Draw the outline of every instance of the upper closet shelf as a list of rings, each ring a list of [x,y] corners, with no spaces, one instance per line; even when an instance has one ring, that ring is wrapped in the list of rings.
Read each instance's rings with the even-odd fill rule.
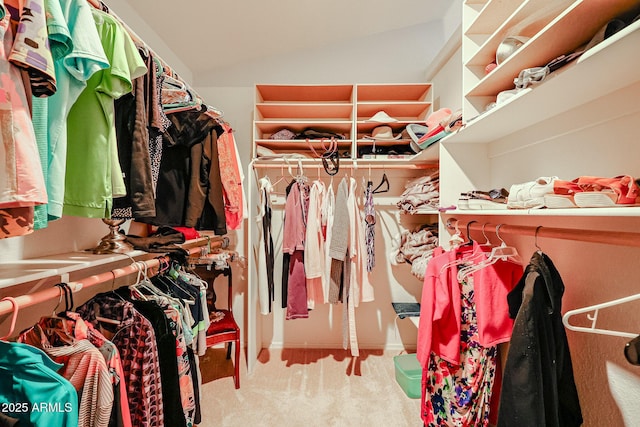
[[[71,273],[92,267],[96,267],[122,261],[129,258],[122,254],[100,255],[95,255],[89,252],[71,252],[73,253],[62,254],[34,259],[29,259],[10,262],[3,262],[0,266],[0,289],[22,283],[30,282]],[[136,258],[146,254],[146,252],[140,251],[129,252],[130,256]]]
[[[441,140],[444,144],[461,143],[486,143],[500,138],[545,120],[566,111],[626,87],[636,81],[640,67],[640,55],[628,55],[636,51],[640,45],[640,20],[622,30],[590,50],[577,60],[552,74],[539,85],[526,89],[505,103],[494,108],[467,123],[462,130]],[[597,80],[598,90],[589,90]]]
[[[616,207],[614,208],[584,208],[562,209],[505,209],[483,210],[455,210],[447,211],[447,215],[455,215],[460,216],[464,215],[477,216],[533,216],[531,215],[551,217],[552,216],[570,216],[579,217],[583,216],[594,217],[610,217],[614,216],[619,217],[625,216],[636,217],[640,216],[640,207]]]
[[[51,278],[59,278],[64,275],[72,275],[79,272],[79,277],[88,277],[87,270],[94,274],[94,269],[98,268],[104,272],[106,266],[124,262],[131,262],[131,258],[138,260],[150,259],[158,256],[158,253],[149,253],[142,251],[136,250],[125,254],[105,254],[97,255],[90,252],[73,252],[37,258],[20,260],[0,263],[0,289],[31,282],[45,280]],[[186,249],[205,245],[208,241],[205,237],[187,241],[179,246]]]
[[[470,25],[465,32],[467,35],[478,34],[490,34],[514,12],[515,3],[508,0],[488,0],[483,6],[477,18]],[[467,2],[467,4],[475,4],[475,2],[473,3]],[[483,5],[479,1],[478,4]]]
[[[478,51],[467,63],[468,68],[474,67],[483,70],[486,65],[495,60],[495,54],[499,44],[508,35],[518,35],[532,37],[519,50],[508,58],[470,90],[466,96],[494,96],[501,91],[514,88],[513,80],[523,69],[545,65],[558,56],[572,52],[589,41],[598,30],[611,19],[637,4],[637,0],[616,1],[614,5],[604,1],[592,1],[560,2],[548,0],[531,0],[524,3],[510,18]],[[541,10],[546,12],[541,18],[530,23],[528,17],[539,15]],[[566,3],[572,3],[565,9]],[[552,21],[549,16],[556,16]],[[559,14],[555,13],[559,10],[563,11]]]

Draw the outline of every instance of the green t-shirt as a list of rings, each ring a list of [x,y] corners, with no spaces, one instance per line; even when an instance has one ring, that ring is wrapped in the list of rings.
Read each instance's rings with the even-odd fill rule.
[[[71,109],[67,122],[68,129],[67,166],[65,181],[65,192],[63,214],[68,215],[95,218],[110,218],[113,198],[127,194],[118,159],[115,120],[114,100],[132,91],[132,81],[146,73],[147,69],[133,41],[124,28],[111,16],[99,10],[92,10],[104,52],[110,63],[110,68],[98,71],[88,80],[87,85]]]

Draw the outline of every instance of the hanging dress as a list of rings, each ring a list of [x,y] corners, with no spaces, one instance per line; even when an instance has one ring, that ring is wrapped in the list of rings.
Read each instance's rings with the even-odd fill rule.
[[[479,342],[478,328],[474,294],[473,276],[470,276],[461,283],[461,307],[460,364],[452,364],[431,351],[427,369],[423,371],[423,383],[426,385],[422,411],[422,418],[426,426],[449,426],[472,427],[489,425],[490,406],[493,383],[496,375],[497,357],[497,346],[483,347]]]

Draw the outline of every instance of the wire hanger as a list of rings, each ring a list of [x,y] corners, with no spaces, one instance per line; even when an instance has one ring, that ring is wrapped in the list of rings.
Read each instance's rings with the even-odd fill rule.
[[[631,338],[636,338],[640,333],[635,333],[596,328],[597,319],[600,310],[605,308],[612,307],[629,302],[640,299],[640,294],[636,294],[607,302],[581,308],[570,310],[565,313],[562,319],[563,323],[567,329],[574,331],[622,337]],[[586,317],[591,321],[591,327],[576,326],[570,323],[570,319],[579,314],[588,313]]]
[[[389,191],[390,189],[390,183],[386,174],[386,172],[384,172],[382,176],[381,182],[378,185],[372,192],[374,194],[385,193]],[[381,188],[384,186],[385,184],[385,188]]]
[[[10,326],[9,332],[6,336],[0,337],[0,341],[5,341],[14,334],[19,308],[19,306],[15,298],[11,297],[3,297],[0,301],[8,301],[12,304],[13,308],[12,316]]]
[[[539,230],[543,227],[540,225],[536,227],[536,228],[534,236],[534,245],[539,253],[543,253],[542,248],[539,246],[538,241],[538,236]]]

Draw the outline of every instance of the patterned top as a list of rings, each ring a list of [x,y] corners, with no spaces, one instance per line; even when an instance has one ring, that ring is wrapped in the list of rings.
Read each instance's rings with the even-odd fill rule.
[[[152,326],[149,321],[134,308],[132,303],[123,300],[112,294],[103,293],[97,295],[76,310],[83,318],[91,323],[116,345],[121,355],[125,382],[129,399],[132,425],[138,427],[157,427],[164,426],[164,419],[160,370],[155,334]],[[121,322],[113,331],[107,331],[96,317],[102,317]]]
[[[43,0],[24,0],[7,2],[18,7],[22,6],[19,23],[9,60],[15,65],[26,70],[28,75],[33,96],[44,97],[54,94],[56,90],[56,82],[53,59],[48,38],[48,32],[46,21],[45,5]]]
[[[87,339],[98,349],[105,359],[111,378],[112,385],[114,389],[114,407],[111,416],[111,425],[126,427],[131,427],[131,416],[127,396],[126,386],[123,379],[124,375],[122,364],[119,352],[117,348],[112,342],[108,340],[90,323],[81,318],[79,314],[74,312],[66,312],[65,316],[70,319],[71,326],[75,339]]]
[[[42,325],[40,323],[19,335],[19,341],[42,349],[56,362],[65,365],[59,372],[64,378],[68,379],[77,391],[79,399],[79,427],[108,427],[114,398],[109,371],[106,365],[104,358],[97,348],[86,339],[76,340],[67,345],[55,346],[50,341]],[[45,320],[44,326],[50,326]]]

